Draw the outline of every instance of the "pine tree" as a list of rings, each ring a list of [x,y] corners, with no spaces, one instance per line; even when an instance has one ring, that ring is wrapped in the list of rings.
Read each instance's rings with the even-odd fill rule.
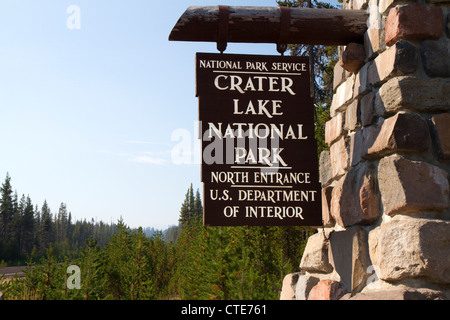
[[[0,254],[1,260],[9,260],[17,258],[18,245],[14,225],[17,220],[16,216],[17,206],[17,194],[13,195],[13,193],[10,181],[11,181],[9,174],[7,174],[5,180],[0,189],[1,198],[0,199]]]
[[[170,226],[165,232],[164,237],[164,241],[169,244],[175,244],[178,238],[180,230],[180,227],[178,226]]]
[[[202,216],[202,209],[200,197],[198,190],[198,197],[194,197],[193,185],[191,184],[186,193],[185,198],[180,210],[180,216],[179,220],[180,226],[182,226],[193,219],[197,219]]]
[[[189,220],[190,209],[189,208],[189,190],[188,190],[185,196],[185,199],[183,203],[182,204],[180,211],[180,215],[179,222],[180,226],[184,226]]]
[[[68,217],[66,205],[65,203],[61,203],[58,213],[55,225],[56,229],[56,241],[60,242],[64,241],[67,237],[67,232],[68,222],[67,224]]]
[[[203,217],[203,209],[202,202],[199,190],[197,189],[194,202],[194,211],[197,218],[200,219]]]
[[[121,217],[118,221],[117,226],[117,230],[111,238],[106,252],[105,259],[106,259],[105,264],[106,289],[108,294],[114,299],[125,299],[129,293],[130,283],[129,279],[130,275],[130,271],[128,266],[130,245],[130,230]]]
[[[73,242],[72,241],[72,236],[73,230],[72,217],[71,212],[69,212],[67,220],[67,234],[69,241]]]
[[[48,206],[47,201],[45,200],[41,210],[41,220],[39,234],[40,253],[44,253],[47,248],[49,248],[50,245],[53,241],[53,228],[52,215],[49,207]]]
[[[25,206],[23,210],[22,225],[22,251],[26,256],[30,255],[34,245],[34,240],[33,242],[34,234],[34,229],[35,225],[34,216],[35,214],[31,200],[28,195],[25,201]]]
[[[9,239],[12,233],[13,228],[12,224],[15,211],[15,207],[12,188],[10,183],[11,179],[8,173],[7,174],[5,180],[0,189],[1,196],[0,203],[0,228],[1,226],[0,233],[0,239],[5,241]]]
[[[26,203],[25,197],[23,194],[19,202],[13,218],[13,227],[12,240],[14,241],[16,248],[14,254],[13,260],[20,260],[22,252],[23,242],[23,220],[25,207]]]

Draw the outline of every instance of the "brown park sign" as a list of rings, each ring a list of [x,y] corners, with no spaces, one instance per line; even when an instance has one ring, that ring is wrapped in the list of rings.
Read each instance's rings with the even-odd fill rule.
[[[199,100],[199,113],[202,154],[201,179],[204,185],[204,224],[214,226],[260,225],[268,226],[322,226],[321,209],[321,189],[318,176],[317,146],[314,136],[314,111],[310,91],[309,59],[305,57],[196,53],[196,93]]]

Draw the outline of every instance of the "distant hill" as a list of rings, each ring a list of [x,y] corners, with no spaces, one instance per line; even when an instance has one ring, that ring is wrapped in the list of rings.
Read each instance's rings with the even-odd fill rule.
[[[173,225],[162,231],[152,227],[147,227],[142,229],[143,233],[149,238],[155,235],[155,233],[160,232],[162,233],[164,240],[167,243],[171,243],[169,242],[175,243],[178,237],[179,233],[179,226]]]

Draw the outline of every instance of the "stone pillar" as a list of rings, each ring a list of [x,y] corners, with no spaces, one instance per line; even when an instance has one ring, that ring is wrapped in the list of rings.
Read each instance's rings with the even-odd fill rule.
[[[325,227],[309,238],[301,263],[296,284],[290,283],[295,289],[295,299],[450,299],[450,205],[449,194],[450,146],[450,2],[445,0],[400,1],[394,0],[344,0],[344,9],[367,9],[370,14],[364,44],[351,44],[340,49],[341,62],[336,65],[334,76],[334,94],[331,109],[331,119],[326,125],[326,141],[331,150],[321,153],[320,165],[323,202],[322,213]]]

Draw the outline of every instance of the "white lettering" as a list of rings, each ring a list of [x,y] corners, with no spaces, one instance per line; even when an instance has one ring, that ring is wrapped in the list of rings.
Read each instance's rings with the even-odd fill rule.
[[[286,126],[283,123],[279,124],[273,123],[269,124],[263,123],[235,123],[229,124],[224,128],[222,127],[222,123],[216,123],[208,122],[208,129],[205,133],[209,139],[216,137],[220,139],[227,138],[240,138],[247,137],[251,138],[256,137],[260,139],[265,139],[267,138],[274,139],[278,138],[282,140],[286,139],[299,140],[304,140],[309,138],[303,135],[303,124],[297,124],[297,129],[296,131],[292,125]],[[267,103],[266,104],[261,100],[260,110],[261,114],[265,114],[269,113],[271,115],[279,115],[277,111],[273,111],[279,107],[277,99],[274,101],[271,112],[265,107]],[[242,114],[237,101],[235,101],[234,110],[234,114]],[[244,114],[256,112],[254,109],[250,112],[248,107]]]
[[[270,189],[266,190],[252,189],[239,189],[238,192],[238,200],[241,201],[267,202],[271,202],[275,204],[279,202],[315,202],[315,195],[317,191],[313,190],[282,190],[276,189],[272,190]]]
[[[224,90],[237,91],[243,95],[246,91],[256,91],[263,92],[261,91],[278,92],[286,92],[292,95],[296,95],[292,88],[294,84],[293,80],[288,77],[268,76],[270,77],[260,76],[249,76],[246,82],[241,76],[237,75],[232,75],[228,76],[223,74],[219,74],[214,80],[214,84],[217,89],[222,91]],[[244,87],[241,86],[245,83]]]
[[[226,206],[223,211],[224,215],[228,218],[232,217],[236,217],[236,216],[239,211],[239,206]]]
[[[302,214],[303,210],[302,207],[296,207],[290,206],[286,207],[274,206],[245,206],[245,218],[277,218],[281,220],[288,218],[299,218],[304,221]]]
[[[285,149],[283,148],[273,148],[269,149],[269,148],[258,147],[257,149],[256,156],[253,149],[248,149],[241,147],[235,147],[235,163],[238,164],[257,164],[257,163],[261,164],[265,164],[269,166],[273,166],[276,164],[281,163],[285,168],[287,165],[286,163],[279,154]]]

